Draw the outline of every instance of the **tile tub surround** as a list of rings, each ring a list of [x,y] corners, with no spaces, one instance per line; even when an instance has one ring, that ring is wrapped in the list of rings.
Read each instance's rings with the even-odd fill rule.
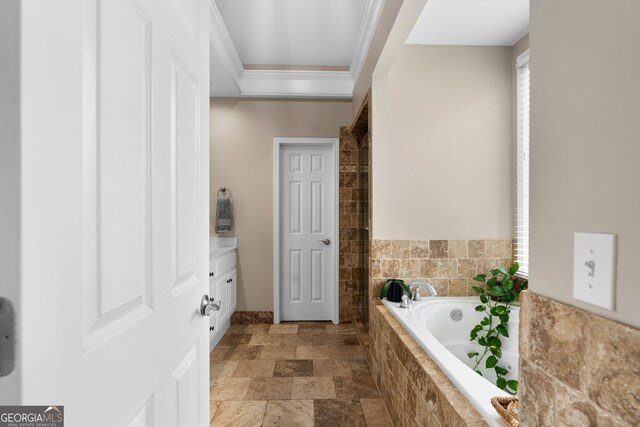
[[[568,426],[640,426],[640,330],[531,292],[524,292],[521,304],[520,341],[520,397],[522,402],[520,410],[521,425],[530,427],[563,425]]]
[[[392,425],[354,334],[352,325],[335,325],[323,322],[286,322],[278,325],[260,324],[233,324],[211,354],[211,426],[219,427],[252,426],[336,426],[388,427]]]
[[[473,406],[458,390],[445,374],[414,340],[379,300],[374,300],[370,310],[370,321],[369,326],[370,344],[369,348],[371,372],[395,426],[486,426],[487,424]]]
[[[377,298],[381,288],[388,278],[401,278],[408,284],[414,281],[426,281],[433,285],[441,296],[471,296],[472,278],[478,274],[487,273],[493,268],[510,265],[512,261],[512,240],[372,240],[370,267],[370,298]],[[421,293],[426,291],[421,288]]]

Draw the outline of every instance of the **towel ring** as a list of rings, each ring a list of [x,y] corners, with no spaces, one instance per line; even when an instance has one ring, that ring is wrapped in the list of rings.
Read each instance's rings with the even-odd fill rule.
[[[218,200],[220,197],[220,193],[229,193],[229,197],[230,199],[232,195],[230,190],[225,187],[222,187],[218,190],[217,195]]]

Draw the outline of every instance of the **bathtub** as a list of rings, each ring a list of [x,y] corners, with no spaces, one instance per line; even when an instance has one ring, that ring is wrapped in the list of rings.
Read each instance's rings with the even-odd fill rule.
[[[472,360],[468,358],[467,353],[476,351],[482,353],[483,347],[469,341],[469,332],[483,317],[485,313],[474,311],[479,302],[477,297],[430,297],[414,303],[407,309],[399,308],[400,304],[382,300],[385,305],[445,373],[462,394],[469,400],[490,426],[506,426],[491,404],[491,397],[511,395],[495,386],[495,370],[482,369],[483,374],[490,378],[492,382],[479,375],[472,369],[473,365]],[[519,307],[512,307],[508,327],[509,338],[501,337],[503,354],[499,365],[509,370],[508,379],[518,379],[518,341]],[[463,317],[454,321],[453,316],[461,312]]]

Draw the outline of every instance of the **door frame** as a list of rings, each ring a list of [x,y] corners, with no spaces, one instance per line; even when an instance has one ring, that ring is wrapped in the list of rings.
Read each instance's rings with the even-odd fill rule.
[[[281,246],[280,225],[280,208],[281,198],[280,189],[281,173],[280,151],[283,146],[326,146],[331,147],[334,161],[334,230],[331,240],[336,243],[334,254],[334,294],[332,323],[339,324],[339,204],[339,138],[311,138],[297,137],[293,138],[275,137],[273,147],[273,157],[274,161],[273,178],[274,196],[273,203],[274,255],[273,272],[274,324],[279,324],[281,320],[280,305],[280,250]]]

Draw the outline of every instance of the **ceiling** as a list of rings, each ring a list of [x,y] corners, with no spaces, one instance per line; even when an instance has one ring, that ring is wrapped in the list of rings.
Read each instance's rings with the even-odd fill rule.
[[[351,98],[354,86],[363,65],[382,7],[384,0],[210,0],[211,36],[211,96],[284,97],[312,97]]]
[[[529,15],[529,0],[428,0],[414,28],[405,43],[411,44],[512,46],[528,33]]]

